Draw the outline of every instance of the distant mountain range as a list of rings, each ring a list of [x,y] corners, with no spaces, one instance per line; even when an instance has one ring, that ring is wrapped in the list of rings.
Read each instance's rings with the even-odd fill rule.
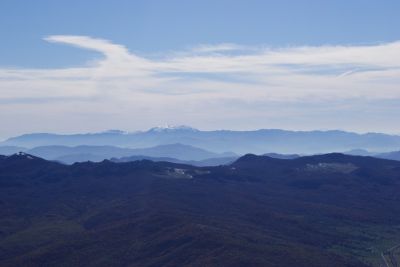
[[[358,149],[362,149],[379,153],[400,150],[400,136],[377,133],[360,134],[336,130],[328,131],[291,131],[275,129],[266,129],[251,131],[231,131],[227,130],[211,131],[202,131],[185,126],[163,128],[159,127],[140,132],[127,133],[115,130],[101,133],[77,134],[67,135],[43,133],[29,134],[11,138],[1,143],[0,146],[14,146],[30,148],[41,146],[113,146],[129,148],[142,148],[179,143],[218,153],[223,153],[227,151],[231,151],[239,155],[249,153],[261,154],[273,152],[283,154],[311,154],[347,151]]]
[[[215,153],[188,145],[176,144],[169,144],[167,145],[161,145],[153,147],[135,149],[110,146],[79,146],[73,147],[54,145],[37,147],[30,149],[19,147],[0,147],[0,154],[9,155],[19,152],[25,152],[45,159],[58,161],[69,164],[76,162],[91,161],[95,162],[113,158],[124,158],[119,161],[127,161],[129,156],[135,159],[152,159],[156,161],[160,161],[160,159],[167,159],[172,162],[191,162],[196,165],[197,160],[201,165],[201,161],[208,160],[209,163],[221,158],[231,161],[237,158],[236,154],[228,152],[222,153]]]
[[[246,155],[226,166],[210,167],[196,167],[188,165],[144,160],[122,163],[107,161],[96,163],[89,162],[64,165],[23,153],[0,157],[0,266],[8,267],[15,266],[186,266],[322,267],[366,267],[379,266],[382,252],[400,242],[400,162],[361,156],[350,156],[337,153],[288,159],[277,159],[266,156]]]

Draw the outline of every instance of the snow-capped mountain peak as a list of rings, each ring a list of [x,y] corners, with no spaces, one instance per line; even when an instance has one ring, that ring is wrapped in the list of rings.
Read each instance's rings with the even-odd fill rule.
[[[196,129],[189,126],[183,125],[177,125],[179,126],[171,125],[167,125],[165,126],[161,126],[152,128],[147,132],[168,132],[185,131],[189,131],[193,132],[200,131]]]

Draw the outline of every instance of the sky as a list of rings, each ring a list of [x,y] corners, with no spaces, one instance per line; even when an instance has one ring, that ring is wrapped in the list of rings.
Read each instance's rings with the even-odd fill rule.
[[[160,1],[96,0],[0,0],[0,139],[31,132],[75,133],[118,129],[128,131],[142,130],[161,125],[186,125],[205,130],[222,129],[245,130],[265,128],[278,128],[296,130],[317,130],[338,129],[359,132],[380,132],[400,134],[400,54],[400,1],[384,0],[280,0],[272,1],[242,0]]]

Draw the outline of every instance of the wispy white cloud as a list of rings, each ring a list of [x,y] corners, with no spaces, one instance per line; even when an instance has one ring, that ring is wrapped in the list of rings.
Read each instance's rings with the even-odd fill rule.
[[[58,35],[54,35],[43,38],[47,41],[54,43],[62,43],[80,48],[83,48],[97,51],[102,53],[106,56],[110,58],[115,58],[113,57],[122,58],[128,58],[131,56],[128,50],[124,46],[115,44],[107,40],[103,39],[92,38],[87,36],[80,36]]]
[[[238,118],[249,117],[259,117],[258,113],[266,111],[262,106],[274,106],[274,110],[266,116],[280,118],[288,104],[294,106],[301,112],[306,112],[310,105],[354,100],[358,103],[400,99],[400,42],[387,43],[359,46],[306,46],[275,48],[247,47],[234,44],[202,45],[191,50],[167,54],[151,59],[132,53],[125,47],[107,40],[83,36],[56,35],[44,38],[49,42],[70,45],[80,48],[96,51],[104,55],[102,59],[74,68],[46,69],[18,69],[0,68],[0,115],[0,121],[6,116],[13,116],[16,107],[27,116],[36,116],[34,110],[46,110],[64,117],[80,114],[96,114],[96,111],[108,111],[118,117],[126,118],[126,114],[141,114],[147,118],[140,121],[138,126],[164,123],[166,118],[170,118],[170,122],[193,124],[189,119],[202,121],[200,127],[215,119],[215,114],[229,118],[228,112],[234,112]],[[253,127],[263,127],[264,122],[260,119],[260,124],[252,122]],[[104,121],[104,125],[112,124],[116,119]],[[332,128],[341,128],[337,124]],[[246,119],[241,124],[245,126]]]
[[[204,53],[226,52],[229,51],[235,51],[252,50],[252,48],[251,47],[230,43],[224,43],[220,44],[213,45],[205,44],[196,46],[191,49],[191,52]]]

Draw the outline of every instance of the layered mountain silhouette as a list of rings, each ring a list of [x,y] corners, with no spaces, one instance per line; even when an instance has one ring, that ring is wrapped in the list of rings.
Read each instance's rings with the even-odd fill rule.
[[[124,158],[119,161],[129,161],[127,157],[133,157],[135,161],[140,158],[143,159],[154,159],[156,162],[163,158],[173,162],[187,161],[187,163],[193,162],[194,163],[206,160],[212,162],[220,158],[229,158],[221,162],[230,161],[237,158],[236,154],[230,152],[220,153],[215,153],[202,149],[187,145],[177,144],[169,144],[167,145],[161,145],[153,147],[133,149],[110,146],[86,146],[88,145],[74,147],[62,146],[42,146],[29,149],[18,147],[0,147],[0,151],[7,152],[3,154],[12,154],[18,152],[23,152],[50,160],[58,161],[69,164],[76,162],[92,161],[94,162],[103,161],[104,159],[119,158]]]
[[[378,266],[381,252],[400,242],[400,162],[375,158],[334,154],[281,159],[247,154],[229,165],[213,167],[196,167],[190,165],[143,160],[121,163],[109,161],[76,163],[69,166],[27,154],[20,153],[9,156],[0,156],[0,266],[251,266],[319,266]]]
[[[328,153],[334,151],[347,151],[355,149],[362,149],[377,152],[384,152],[397,150],[400,146],[400,136],[375,133],[360,134],[342,131],[291,131],[275,129],[266,129],[251,131],[231,131],[227,130],[209,131],[201,131],[185,126],[178,127],[154,128],[147,131],[128,133],[117,131],[111,131],[99,133],[65,135],[44,133],[28,134],[8,139],[0,144],[2,146],[16,146],[30,148],[41,146],[79,146],[83,145],[96,146],[113,146],[133,148],[139,148],[178,143],[192,146],[219,153],[231,151],[237,154],[244,154],[248,153],[263,154],[269,152],[288,154],[305,154]]]

